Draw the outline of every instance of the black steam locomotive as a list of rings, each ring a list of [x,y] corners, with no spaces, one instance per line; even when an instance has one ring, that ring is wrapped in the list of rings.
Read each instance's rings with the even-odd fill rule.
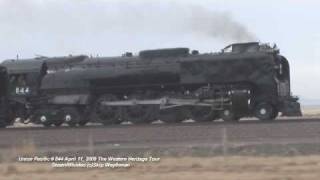
[[[2,63],[1,86],[2,110],[4,115],[2,124],[8,124],[17,118],[26,123],[30,122],[49,126],[53,125],[58,126],[65,123],[71,126],[84,125],[88,122],[99,122],[105,125],[121,123],[127,121],[134,123],[148,123],[159,119],[168,123],[179,122],[189,118],[198,121],[210,121],[221,118],[225,121],[236,121],[244,117],[256,117],[261,120],[274,120],[281,112],[281,116],[301,116],[300,104],[298,102],[298,98],[291,96],[290,83],[290,72],[288,60],[279,54],[279,50],[266,44],[252,43],[231,44],[218,53],[201,54],[197,51],[190,52],[188,48],[181,48],[150,50],[141,51],[137,56],[127,53],[120,57],[113,57],[95,58],[84,56],[76,56],[53,58],[42,57],[28,60],[7,60]]]

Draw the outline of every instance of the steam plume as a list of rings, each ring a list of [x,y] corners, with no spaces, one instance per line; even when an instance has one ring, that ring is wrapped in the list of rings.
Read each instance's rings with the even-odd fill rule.
[[[20,52],[25,52],[35,54],[55,55],[60,54],[101,52],[118,53],[119,49],[124,50],[135,48],[139,49],[148,47],[152,44],[163,41],[156,46],[164,45],[173,46],[177,44],[184,44],[184,39],[192,39],[193,43],[199,37],[211,43],[218,40],[224,43],[256,40],[256,37],[243,25],[235,19],[227,12],[221,12],[212,10],[205,7],[191,5],[187,3],[174,3],[167,1],[150,1],[144,0],[138,1],[86,0],[0,0],[0,19],[1,23],[0,34],[1,43],[0,48],[12,56]]]

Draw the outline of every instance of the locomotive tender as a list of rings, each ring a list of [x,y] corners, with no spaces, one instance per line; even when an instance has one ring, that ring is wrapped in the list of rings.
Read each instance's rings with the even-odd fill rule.
[[[148,123],[159,119],[167,123],[178,122],[191,118],[197,121],[212,121],[220,118],[226,121],[236,121],[244,117],[256,117],[261,120],[274,120],[281,112],[281,116],[301,116],[300,104],[298,98],[291,96],[289,63],[285,57],[279,54],[279,50],[266,44],[261,44],[257,42],[231,44],[218,53],[201,54],[197,51],[189,52],[189,48],[181,48],[150,50],[141,51],[137,56],[127,53],[120,57],[110,57],[92,58],[85,56],[75,56],[55,58],[48,58],[44,57],[26,60],[6,60],[1,65],[7,68],[8,85],[1,87],[7,87],[7,95],[2,95],[7,103],[6,108],[10,117],[4,121],[12,122],[18,117],[25,123],[30,122],[49,126],[53,125],[58,126],[66,122],[69,126],[84,125],[88,122],[99,122],[105,125],[116,124],[126,121],[134,123]]]

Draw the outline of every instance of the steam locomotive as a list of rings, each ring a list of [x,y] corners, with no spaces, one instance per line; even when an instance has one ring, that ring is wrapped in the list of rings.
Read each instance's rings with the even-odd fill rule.
[[[232,122],[244,117],[256,117],[262,121],[273,120],[280,114],[284,116],[302,116],[298,98],[291,95],[290,82],[290,71],[289,64],[286,58],[280,54],[278,48],[256,42],[230,44],[220,52],[201,54],[197,51],[191,51],[187,48],[181,48],[145,50],[134,56],[131,52],[118,57],[99,57],[75,56],[50,58],[46,57],[41,57],[34,59],[4,61],[0,70],[1,98],[1,126],[8,125],[18,118],[25,123],[34,123],[46,126],[59,126],[65,123],[71,126],[82,126],[89,122],[98,122],[105,125],[119,124],[125,121],[129,121],[135,124],[152,122],[159,119],[167,123],[177,123],[189,118],[198,121],[212,121],[218,119]]]

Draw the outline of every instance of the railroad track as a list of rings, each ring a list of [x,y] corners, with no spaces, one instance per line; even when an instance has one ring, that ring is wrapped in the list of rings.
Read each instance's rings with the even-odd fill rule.
[[[237,123],[226,123],[222,122],[210,123],[191,123],[169,124],[130,125],[120,125],[104,127],[105,126],[90,126],[74,128],[66,127],[53,128],[33,127],[14,128],[2,129],[0,132],[0,148],[11,148],[22,144],[31,143],[40,148],[60,147],[62,148],[88,146],[89,143],[92,146],[119,146],[123,147],[132,146],[139,147],[164,146],[175,146],[208,145],[221,144],[222,139],[227,139],[229,143],[247,144],[254,143],[303,143],[307,142],[312,143],[320,143],[320,119],[288,119],[286,120],[278,120],[271,122],[249,121],[244,121]]]

